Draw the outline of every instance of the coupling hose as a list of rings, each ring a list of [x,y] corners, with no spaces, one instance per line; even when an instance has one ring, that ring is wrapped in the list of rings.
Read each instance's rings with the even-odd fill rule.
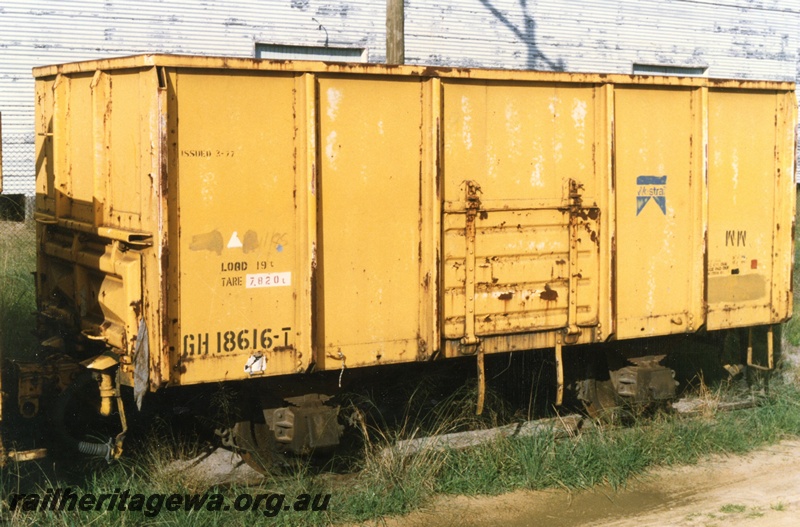
[[[110,461],[113,448],[111,439],[106,443],[99,443],[84,441],[79,441],[70,435],[66,429],[65,420],[66,408],[69,402],[77,392],[87,384],[95,381],[90,371],[86,370],[77,376],[73,381],[58,397],[53,408],[53,418],[56,432],[59,438],[71,449],[84,454],[100,457]]]

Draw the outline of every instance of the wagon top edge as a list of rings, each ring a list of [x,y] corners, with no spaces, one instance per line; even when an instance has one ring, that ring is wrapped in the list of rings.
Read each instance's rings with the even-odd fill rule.
[[[542,82],[558,82],[596,84],[674,86],[758,90],[795,91],[795,83],[784,81],[721,79],[701,77],[558,72],[544,71],[406,65],[392,66],[383,64],[255,59],[247,58],[161,54],[142,54],[130,56],[35,67],[32,74],[36,78],[51,77],[60,74],[90,73],[99,70],[105,71],[143,68],[160,66],[177,68],[283,72],[299,74],[304,73],[378,75],[410,77],[462,79],[493,81]]]

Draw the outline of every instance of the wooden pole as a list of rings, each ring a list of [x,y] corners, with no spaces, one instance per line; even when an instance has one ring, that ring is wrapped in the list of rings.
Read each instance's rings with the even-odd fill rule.
[[[399,65],[404,64],[404,0],[387,0],[386,11],[386,63],[390,65]]]
[[[2,165],[3,161],[2,152],[2,117],[0,113],[0,193],[2,193],[3,187],[3,177],[2,173],[3,169]]]

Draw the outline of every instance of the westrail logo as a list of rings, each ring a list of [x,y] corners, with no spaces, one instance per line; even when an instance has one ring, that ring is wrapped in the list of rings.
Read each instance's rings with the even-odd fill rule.
[[[666,214],[666,188],[667,176],[657,176],[643,175],[637,177],[637,185],[638,187],[636,199],[636,215],[639,215],[651,199],[658,205],[663,214]]]

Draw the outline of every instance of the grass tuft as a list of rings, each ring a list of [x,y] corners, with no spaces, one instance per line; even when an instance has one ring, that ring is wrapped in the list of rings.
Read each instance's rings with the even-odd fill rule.
[[[1,221],[0,226],[0,348],[6,358],[30,356],[35,348],[35,340],[32,334],[35,327],[35,290],[32,274],[36,267],[35,240],[35,225],[32,221],[21,223]]]
[[[735,514],[745,512],[747,508],[746,506],[738,504],[727,504],[720,507],[720,512],[727,514]]]

